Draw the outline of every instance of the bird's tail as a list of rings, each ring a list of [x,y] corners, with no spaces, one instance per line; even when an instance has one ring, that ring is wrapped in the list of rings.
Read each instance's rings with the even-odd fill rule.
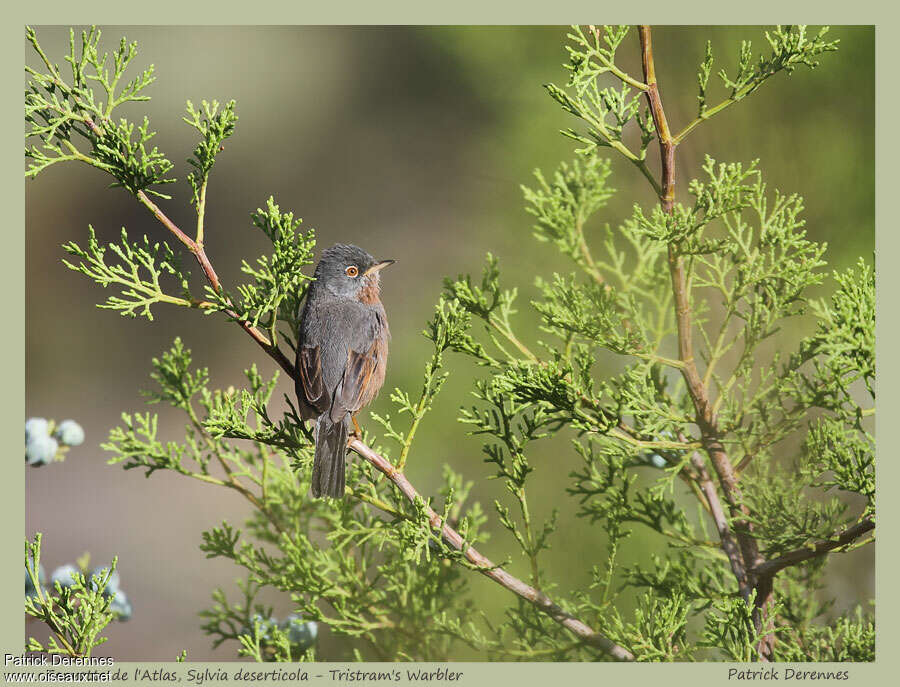
[[[311,483],[311,492],[313,497],[328,496],[334,498],[343,498],[345,491],[345,460],[349,431],[349,415],[339,422],[333,422],[327,412],[319,416],[316,423],[316,439],[314,460]]]

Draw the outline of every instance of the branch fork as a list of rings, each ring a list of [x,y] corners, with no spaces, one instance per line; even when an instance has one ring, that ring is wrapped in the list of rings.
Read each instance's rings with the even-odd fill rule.
[[[766,628],[762,627],[763,611],[772,604],[774,575],[782,569],[847,545],[874,528],[874,521],[869,517],[834,538],[785,554],[771,561],[765,561],[760,552],[738,484],[738,475],[724,447],[715,411],[716,406],[711,402],[707,380],[700,377],[694,357],[689,286],[683,258],[675,244],[668,247],[668,261],[673,291],[681,371],[696,412],[696,423],[700,430],[703,446],[713,466],[730,513],[730,523],[702,457],[696,452],[690,461],[720,536],[722,549],[728,558],[743,598],[749,603],[754,598],[753,620],[757,631],[764,635],[757,647],[760,661],[771,660],[775,639],[774,627],[771,620]],[[640,25],[639,32],[644,80],[648,87],[645,92],[652,114],[661,153],[661,183],[653,186],[657,191],[661,208],[667,214],[673,214],[675,183],[675,151],[678,144],[697,124],[732,102],[728,101],[700,116],[675,137],[671,135],[656,79],[650,26]]]

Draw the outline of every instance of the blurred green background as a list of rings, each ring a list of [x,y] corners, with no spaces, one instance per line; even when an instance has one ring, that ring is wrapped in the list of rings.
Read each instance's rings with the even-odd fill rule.
[[[238,282],[240,260],[267,251],[263,235],[250,224],[249,215],[271,195],[317,230],[320,246],[353,241],[377,256],[399,261],[385,274],[383,295],[394,335],[386,384],[417,391],[430,343],[419,334],[430,317],[444,276],[480,272],[487,250],[500,256],[503,284],[519,286],[524,338],[537,340],[528,309],[535,275],[570,270],[570,265],[532,238],[519,187],[537,166],[547,172],[573,156],[573,144],[556,131],[576,124],[549,97],[540,85],[565,82],[564,27],[338,28],[104,27],[103,44],[110,50],[122,35],[139,42],[138,66],[155,63],[158,80],[149,90],[153,101],[122,108],[134,120],[147,113],[158,135],[154,142],[171,158],[182,181],[194,137],[181,119],[186,99],[236,99],[240,122],[213,172],[208,200],[206,249],[225,285]],[[106,294],[59,263],[66,240],[84,241],[89,223],[108,241],[122,229],[163,239],[162,228],[121,189],[108,190],[106,176],[86,167],[59,165],[26,184],[27,414],[81,421],[88,440],[62,464],[27,471],[27,534],[43,531],[47,570],[89,551],[97,564],[119,554],[123,587],[134,604],[134,620],[113,626],[99,653],[120,659],[171,660],[185,647],[190,660],[233,658],[235,645],[212,651],[197,616],[217,584],[231,591],[237,570],[224,561],[207,561],[199,550],[200,532],[225,520],[239,524],[249,512],[237,496],[167,474],[144,477],[107,465],[99,445],[122,412],[144,409],[139,389],[149,387],[150,360],[180,335],[219,387],[242,384],[242,370],[254,361],[267,373],[275,367],[240,330],[218,318],[159,307],[156,322],[125,319],[94,307]],[[724,162],[757,159],[770,187],[804,195],[809,234],[829,244],[828,259],[834,268],[847,268],[860,254],[871,260],[874,248],[874,29],[866,27],[835,27],[841,50],[822,56],[819,69],[778,75],[751,96],[700,127],[680,146],[677,194],[682,200],[706,153]],[[477,483],[473,495],[487,507],[504,493],[481,460],[480,444],[456,420],[458,406],[470,403],[471,367],[451,357],[453,374],[417,437],[408,474],[423,494],[434,493],[445,461]],[[531,503],[538,519],[560,507],[561,525],[545,561],[549,577],[563,593],[587,584],[590,566],[604,559],[603,534],[574,518],[575,504],[563,492],[579,458],[562,444],[536,447]],[[741,38],[767,48],[760,27],[659,27],[653,31],[658,80],[670,123],[679,130],[696,112],[696,69],[709,37],[716,57],[714,69],[735,67]],[[873,546],[831,560],[832,588],[841,611],[874,594]],[[615,158],[612,185],[620,191],[595,222],[616,225],[635,203],[653,204],[652,193],[635,169]],[[525,577],[527,566],[505,532],[497,531],[482,552]],[[471,585],[480,603],[494,614],[514,598],[473,573]],[[177,224],[191,224],[188,185],[180,181],[162,207]],[[68,43],[67,28],[38,27],[43,49],[59,64]],[[645,561],[662,543],[639,529],[629,544],[629,561]],[[619,50],[623,65],[640,73],[637,39],[633,32]],[[158,407],[163,437],[179,438],[182,422],[179,415]],[[290,612],[289,599],[273,595],[277,615]],[[371,409],[388,411],[386,392]],[[333,641],[325,632],[321,641],[327,657]],[[275,397],[294,390],[283,379]],[[710,103],[725,95],[717,82]]]

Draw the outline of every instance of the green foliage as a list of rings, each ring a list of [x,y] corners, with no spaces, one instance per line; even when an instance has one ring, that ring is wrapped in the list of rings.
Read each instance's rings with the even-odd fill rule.
[[[87,248],[82,248],[73,240],[62,247],[80,261],[76,264],[63,259],[64,264],[70,269],[83,274],[104,288],[114,285],[121,290],[121,296],[111,296],[99,307],[118,311],[121,315],[131,317],[141,316],[153,321],[151,306],[157,303],[166,303],[190,306],[192,301],[188,287],[189,273],[182,272],[179,259],[166,242],[151,243],[146,234],[141,242],[133,242],[128,237],[127,231],[123,228],[120,243],[102,244],[98,241],[93,227],[89,226],[89,236]],[[171,296],[164,292],[160,277],[173,276],[179,284],[182,297]],[[107,250],[115,255],[117,262],[107,262]]]
[[[185,122],[198,130],[202,137],[188,162],[195,170],[187,175],[193,192],[192,202],[199,212],[205,200],[205,188],[218,152],[223,149],[223,141],[233,134],[238,117],[235,113],[235,101],[229,101],[220,112],[219,103],[214,100],[210,103],[204,100],[201,104],[202,110],[196,110],[191,101],[187,101],[187,116],[183,118]]]
[[[26,176],[34,176],[51,165],[70,160],[90,160],[92,164],[112,174],[117,180],[115,184],[135,193],[142,191],[165,198],[154,187],[175,182],[166,176],[173,166],[157,148],[147,146],[154,136],[146,116],[135,132],[135,126],[123,118],[115,122],[112,118],[114,109],[125,103],[149,100],[143,92],[155,79],[152,65],[124,84],[126,71],[137,53],[137,44],[123,40],[112,54],[99,51],[101,32],[94,28],[81,34],[80,46],[76,48],[75,30],[70,30],[70,49],[66,59],[71,68],[71,80],[65,80],[58,66],[51,63],[40,47],[34,30],[28,27],[25,35],[46,67],[46,72],[25,66],[30,79],[25,92],[26,145],[25,154],[30,163]],[[90,156],[79,151],[75,140],[82,140],[90,145]],[[95,95],[95,85],[102,93],[99,98]]]
[[[546,181],[539,169],[534,174],[539,186],[534,190],[522,187],[527,204],[526,211],[535,217],[534,234],[541,241],[552,241],[560,251],[568,255],[581,267],[595,269],[584,235],[584,224],[591,215],[606,205],[615,190],[607,188],[605,183],[611,171],[609,160],[593,157],[583,163],[577,160],[570,166],[565,163],[554,173],[552,183]]]
[[[822,283],[825,247],[806,238],[800,197],[769,190],[755,164],[719,164],[707,156],[701,178],[689,182],[693,205],[674,204],[672,213],[639,207],[616,231],[595,232],[593,217],[609,200],[606,163],[590,156],[584,162],[561,166],[549,182],[538,172],[538,187],[523,189],[538,240],[552,242],[576,264],[577,273],[535,278],[542,299],[531,303],[557,344],[541,343],[547,354],[536,355],[516,329],[512,304],[517,289],[501,289],[498,263],[490,256],[480,288],[464,275],[447,285],[445,297],[485,324],[492,350],[474,355],[490,374],[474,388],[483,407],[463,411],[461,420],[502,443],[487,448],[492,463],[515,457],[527,439],[553,437],[565,426],[582,435],[573,444],[582,461],[569,491],[581,504],[579,515],[601,525],[610,540],[608,564],[596,567],[596,586],[608,599],[618,553],[636,525],[643,525],[672,542],[678,552],[654,557],[652,567],[621,570],[626,587],[651,589],[633,621],[610,625],[611,636],[640,659],[665,660],[692,656],[690,641],[682,637],[676,648],[663,646],[651,630],[659,623],[679,638],[679,618],[700,613],[706,622],[699,648],[716,648],[734,660],[755,660],[763,632],[729,577],[728,559],[706,535],[706,525],[688,517],[674,486],[683,482],[696,493],[699,486],[689,458],[704,443],[694,418],[695,406],[681,371],[684,365],[669,352],[678,349],[668,265],[680,257],[688,272],[686,300],[695,317],[699,339],[694,354],[706,364],[702,374],[717,413],[718,436],[742,467],[756,461],[741,477],[743,497],[760,551],[768,559],[831,537],[874,512],[873,440],[862,425],[864,414],[854,382],[874,377],[874,280],[863,272],[843,277],[831,306],[808,301],[808,291]],[[569,35],[579,47],[570,49],[573,95],[551,87],[551,95],[591,126],[587,138],[568,132],[584,144],[612,146],[635,163],[644,153],[619,150],[623,123],[616,113],[637,117],[637,107],[616,109],[611,92],[597,86],[596,77],[610,74],[627,83],[625,74],[609,68],[623,32],[607,26],[602,33],[592,28]],[[808,42],[803,28],[771,32],[773,55],[737,77],[740,98],[778,70],[813,64],[812,56],[833,48],[819,37]],[[784,348],[783,320],[811,313],[818,318],[817,335],[801,342],[794,357],[768,353],[761,344],[774,340]],[[625,356],[625,371],[605,381],[596,380],[592,369],[601,350]],[[824,499],[822,491],[834,486],[866,496],[868,507],[852,516],[845,501]],[[792,469],[770,463],[791,435],[806,441],[803,457],[795,454]],[[712,61],[709,50],[699,78],[704,99]],[[649,451],[662,458],[663,467],[647,478]],[[811,413],[817,406],[831,409],[835,417],[817,419]],[[519,458],[514,475],[527,474],[533,467]],[[788,601],[801,592],[790,588],[782,592]],[[679,597],[683,608],[660,605]],[[472,342],[457,350],[472,355]],[[509,432],[519,415],[519,434]],[[515,537],[527,552],[527,539]],[[588,606],[597,602],[582,592]]]
[[[769,560],[814,546],[874,514],[874,275],[864,262],[840,275],[831,301],[810,301],[810,290],[824,283],[825,248],[805,236],[802,198],[768,188],[756,164],[717,163],[709,156],[687,188],[692,201],[635,208],[613,229],[597,222],[612,195],[609,161],[595,156],[600,147],[612,148],[636,166],[663,200],[666,191],[645,162],[647,147],[659,134],[642,102],[652,87],[615,65],[630,30],[608,26],[571,29],[569,90],[549,85],[550,96],[587,125],[587,133],[564,132],[581,143],[581,157],[522,189],[535,237],[571,260],[571,274],[537,274],[532,308],[538,331],[523,331],[517,286],[502,283],[499,261],[489,253],[481,277],[449,278],[424,334],[432,344],[418,395],[396,387],[390,396],[395,411],[373,416],[381,434],[361,436],[395,471],[376,469],[373,459],[347,459],[347,499],[335,502],[308,498],[314,439],[288,396],[280,418],[272,410],[277,375],[266,380],[251,363],[240,388],[216,389],[179,340],[154,362],[148,402],[169,404],[184,414],[184,438],[163,442],[155,413],[126,413],[105,444],[113,463],[151,475],[161,469],[232,491],[251,503],[254,512],[241,527],[226,522],[202,534],[205,555],[230,560],[242,571],[238,597],[216,589],[202,626],[216,647],[228,641],[238,654],[260,661],[315,660],[319,652],[293,643],[259,593],[276,589],[295,612],[342,640],[333,659],[447,660],[464,649],[493,660],[609,660],[607,652],[558,623],[561,612],[583,621],[639,661],[758,660],[763,639],[774,633],[774,658],[782,660],[872,660],[874,627],[864,616],[833,618],[824,600],[823,558],[798,561],[772,578],[773,597],[754,602],[766,590],[742,552],[752,550]],[[83,66],[75,69],[75,86],[58,85],[59,75],[45,58],[48,74],[35,72],[26,101],[26,117],[44,147],[33,149],[29,176],[60,160],[77,160],[108,170],[198,258],[209,281],[204,302],[193,299],[171,248],[150,241],[100,245],[91,230],[89,247],[65,246],[81,263],[67,265],[103,285],[123,289],[102,306],[150,318],[150,306],[162,302],[225,313],[289,371],[279,337],[292,349],[316,238],[271,199],[251,219],[272,244],[272,253],[241,265],[249,280],[229,293],[205,264],[203,224],[208,176],[224,140],[235,132],[234,103],[189,105],[185,121],[200,132],[188,178],[198,219],[196,240],[173,228],[140,193],[161,182],[162,156],[146,149],[146,126],[132,145],[130,124],[109,125],[111,106],[96,105]],[[499,621],[477,608],[470,593],[471,572],[494,573],[463,552],[489,543],[490,518],[469,496],[473,481],[443,465],[436,497],[416,495],[401,471],[419,461],[412,444],[452,369],[456,353],[476,364],[472,405],[459,411],[459,421],[483,441],[487,477],[497,480],[495,529],[518,554],[500,565],[534,587],[509,604]],[[700,116],[665,142],[674,145],[704,120],[750,93],[774,74],[807,65],[836,46],[801,26],[767,32],[772,54],[756,60],[744,41],[736,74],[719,73],[730,95],[712,109],[706,106],[713,61],[711,44],[698,70]],[[586,583],[564,587],[553,582],[542,560],[560,528],[605,536]],[[559,509],[539,520],[528,490],[549,468],[533,457],[536,441],[559,449],[553,469],[567,472],[576,517],[562,524]],[[115,86],[101,70],[93,31],[82,48],[96,81],[111,93]],[[167,295],[158,278],[166,273],[180,282],[182,297]],[[660,546],[646,553],[631,538],[641,528]],[[72,148],[71,133],[79,133],[92,144],[90,157]],[[810,333],[799,340],[783,327],[789,317]],[[114,82],[135,55],[122,46]],[[441,533],[451,526],[463,540],[462,551]],[[150,76],[123,90],[136,100]],[[626,146],[631,121],[640,142],[636,151]],[[736,569],[747,563],[749,589]],[[94,117],[101,133],[83,124]],[[105,262],[107,248],[119,261]]]
[[[666,600],[647,594],[639,599],[634,621],[622,627],[623,638],[634,650],[636,661],[663,661],[690,660],[692,649],[687,643],[686,634],[689,607],[685,602],[684,598],[677,594]]]
[[[243,596],[243,602],[230,604],[221,590],[215,590],[212,595],[216,603],[211,609],[201,612],[201,616],[207,619],[202,629],[215,638],[213,644],[214,648],[228,640],[236,640],[239,644],[238,654],[258,661],[307,662],[315,660],[315,650],[310,647],[304,647],[293,641],[287,628],[273,619],[273,608],[253,603],[253,599],[261,586],[251,581],[238,580],[238,586]]]
[[[797,466],[787,469],[770,469],[765,462],[756,462],[753,467],[752,478],[743,494],[752,514],[751,519],[764,546],[763,551],[767,558],[774,558],[793,549],[800,548],[822,539],[826,539],[841,529],[846,519],[847,505],[836,498],[822,501],[809,498],[808,488],[812,485],[805,481],[798,480],[796,476],[800,471]]]
[[[782,586],[781,593],[784,603],[778,622],[781,641],[776,645],[778,661],[874,661],[875,634],[874,615],[858,607],[852,612],[846,613],[828,620],[833,603],[830,599],[821,602],[817,600],[824,585],[823,581],[824,566],[819,562],[812,563],[786,570],[779,579]]]
[[[571,43],[567,48],[570,58],[567,68],[571,73],[565,89],[550,83],[546,87],[550,94],[564,109],[587,125],[586,135],[569,128],[562,133],[584,145],[577,152],[587,155],[595,153],[598,147],[611,147],[638,166],[649,180],[650,175],[644,164],[647,149],[655,134],[655,128],[649,110],[641,111],[640,102],[647,85],[615,64],[617,50],[629,32],[628,27],[587,27],[588,31],[576,26],[568,36]],[[744,98],[781,70],[789,74],[799,66],[818,67],[816,58],[825,53],[837,50],[838,41],[826,41],[828,27],[823,27],[815,36],[809,37],[805,26],[779,26],[764,34],[772,53],[754,58],[750,41],[741,41],[737,70],[731,77],[724,68],[717,73],[729,95],[713,107],[707,105],[709,79],[714,61],[711,43],[707,44],[706,53],[697,73],[699,110],[697,118],[674,137],[678,142],[703,121]],[[638,130],[640,143],[636,152],[626,145],[623,134],[632,121]],[[614,77],[616,85],[602,86],[608,76]]]
[[[567,86],[574,91],[573,95],[553,84],[545,85],[549,93],[566,111],[584,121],[589,126],[587,137],[569,128],[564,134],[586,145],[579,152],[591,152],[597,147],[609,146],[627,154],[632,161],[643,160],[653,135],[653,122],[647,110],[640,116],[641,90],[633,91],[633,86],[646,90],[645,86],[615,65],[616,51],[629,32],[629,26],[588,27],[587,31],[573,25],[573,32],[567,35],[573,45],[566,46],[571,59],[567,68],[571,72]],[[640,151],[636,155],[628,151],[623,142],[623,129],[633,119],[641,129]],[[620,87],[611,86],[601,87],[601,78],[609,73],[622,82]]]
[[[799,400],[812,403],[835,413],[846,421],[865,414],[866,410],[855,399],[850,387],[858,381],[863,383],[869,396],[874,400],[875,362],[874,358],[875,284],[874,272],[861,258],[854,269],[833,276],[839,285],[829,304],[823,301],[814,302],[813,306],[818,320],[816,333],[802,342],[797,363],[812,361],[814,372],[798,392]]]
[[[714,648],[723,652],[727,660],[742,662],[751,662],[757,658],[757,646],[766,634],[755,629],[751,606],[738,596],[713,602],[711,612],[706,615],[702,639],[698,646]],[[768,618],[763,618],[763,627],[768,622]]]
[[[175,179],[164,177],[174,166],[155,146],[148,149],[148,144],[156,135],[149,127],[149,121],[145,116],[135,135],[135,125],[122,118],[115,124],[108,124],[99,134],[94,132],[93,153],[97,165],[113,174],[118,181],[113,186],[121,186],[134,194],[145,191],[153,195],[165,198],[170,197],[151,189],[156,185],[174,183]]]
[[[201,481],[236,490],[258,509],[243,530],[225,523],[205,533],[202,548],[208,556],[229,558],[248,573],[241,602],[229,602],[223,590],[216,591],[205,628],[218,644],[228,640],[240,641],[240,653],[262,660],[297,660],[299,656],[275,629],[265,635],[246,631],[255,612],[269,618],[271,610],[254,602],[261,587],[283,590],[303,617],[318,621],[333,632],[355,640],[349,645],[386,660],[444,658],[470,611],[461,582],[460,554],[435,535],[424,513],[424,503],[410,504],[392,484],[379,479],[369,464],[351,463],[347,474],[351,494],[382,509],[386,517],[354,500],[335,505],[308,499],[308,469],[313,454],[309,438],[297,429],[297,420],[272,421],[265,410],[274,389],[274,380],[263,380],[254,367],[247,371],[247,389],[211,390],[206,369],[191,370],[192,355],[177,339],[171,350],[154,360],[156,389],[146,394],[151,402],[165,402],[186,413],[185,440],[162,443],[157,437],[156,415],[123,415],[123,426],[113,430],[104,448],[113,454],[110,462],[144,470],[148,474],[168,469]],[[479,505],[465,506],[470,485],[448,470],[444,474],[443,519],[453,521],[469,542],[476,542],[484,518]],[[408,404],[426,411],[436,390],[429,386],[417,402],[397,397],[401,411],[409,412]],[[215,477],[210,465],[216,461],[225,472],[225,478]],[[402,632],[407,642],[397,642],[395,632]],[[401,447],[409,434],[397,434]],[[434,617],[442,617],[440,626],[434,627]]]
[[[237,309],[239,318],[251,322],[255,327],[261,324],[271,333],[273,341],[277,341],[276,328],[279,318],[287,325],[287,341],[297,329],[297,319],[307,283],[312,279],[301,270],[313,262],[312,256],[315,245],[315,235],[312,229],[305,233],[297,231],[302,220],[294,218],[293,212],[282,213],[270,196],[265,210],[259,209],[252,216],[253,225],[262,230],[273,245],[273,255],[259,257],[254,266],[244,260],[240,269],[253,279],[252,283],[239,286],[238,291],[241,297]],[[219,298],[215,292],[208,288],[208,293],[212,299]]]
[[[861,609],[857,606],[855,613],[842,615],[835,621],[823,627],[817,626],[809,628],[808,632],[795,637],[792,642],[784,642],[783,654],[779,656],[779,660],[790,661],[841,662],[845,661],[858,662],[873,662],[875,658],[875,626],[873,617],[864,615]]]
[[[114,597],[104,593],[107,582],[115,572],[117,560],[113,559],[103,578],[91,577],[86,571],[86,564],[82,566],[82,571],[72,574],[72,585],[63,586],[56,582],[52,590],[42,586],[39,573],[42,535],[37,533],[33,541],[25,540],[25,569],[34,592],[25,598],[25,614],[45,624],[52,633],[45,645],[32,636],[27,641],[26,650],[65,655],[72,657],[89,657],[93,649],[107,641],[108,637],[101,636],[110,622],[116,619],[116,611],[110,607]]]
[[[867,419],[875,413],[875,272],[860,259],[856,266],[842,274],[834,273],[838,287],[829,304],[823,301],[812,303],[819,320],[815,334],[802,341],[799,353],[792,360],[792,364],[801,370],[811,365],[811,372],[800,371],[793,376],[791,390],[799,404],[824,409],[829,413],[811,426],[803,447],[804,465],[807,477],[815,487],[834,488],[863,496],[866,500],[865,516],[874,515],[875,485],[875,442],[871,423]],[[864,395],[855,390],[861,383],[865,389]]]
[[[790,74],[798,66],[802,65],[812,68],[819,66],[816,57],[826,52],[837,50],[838,41],[825,41],[829,27],[823,27],[815,36],[809,37],[805,26],[777,26],[774,30],[765,32],[765,37],[772,51],[769,56],[759,56],[754,64],[750,41],[742,41],[739,54],[738,66],[734,76],[730,78],[724,69],[718,73],[725,87],[731,89],[730,99],[739,100],[757,88],[770,77],[783,70]],[[707,59],[711,65],[712,59],[709,51]],[[704,67],[708,74],[709,69],[705,60]]]
[[[875,480],[874,475],[874,439],[862,433],[851,430],[833,418],[820,419],[817,424],[811,427],[805,442],[804,448],[807,470],[814,477],[813,486],[829,488],[835,487],[844,491],[859,494],[867,499],[867,515],[874,513]]]

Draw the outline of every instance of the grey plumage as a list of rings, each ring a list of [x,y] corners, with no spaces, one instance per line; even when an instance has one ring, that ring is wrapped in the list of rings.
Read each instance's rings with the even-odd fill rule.
[[[358,247],[339,244],[324,251],[315,270],[315,280],[309,288],[298,332],[297,365],[299,373],[296,388],[301,413],[305,419],[316,419],[316,446],[311,486],[312,496],[342,497],[345,489],[345,456],[352,415],[374,398],[384,381],[389,330],[384,309],[379,298],[379,270],[393,261],[378,261]]]
[[[313,469],[311,479],[311,492],[314,497],[329,496],[333,498],[342,498],[345,491],[345,453],[350,431],[350,420],[349,415],[339,422],[333,422],[326,412],[317,419],[315,429],[316,442]]]

